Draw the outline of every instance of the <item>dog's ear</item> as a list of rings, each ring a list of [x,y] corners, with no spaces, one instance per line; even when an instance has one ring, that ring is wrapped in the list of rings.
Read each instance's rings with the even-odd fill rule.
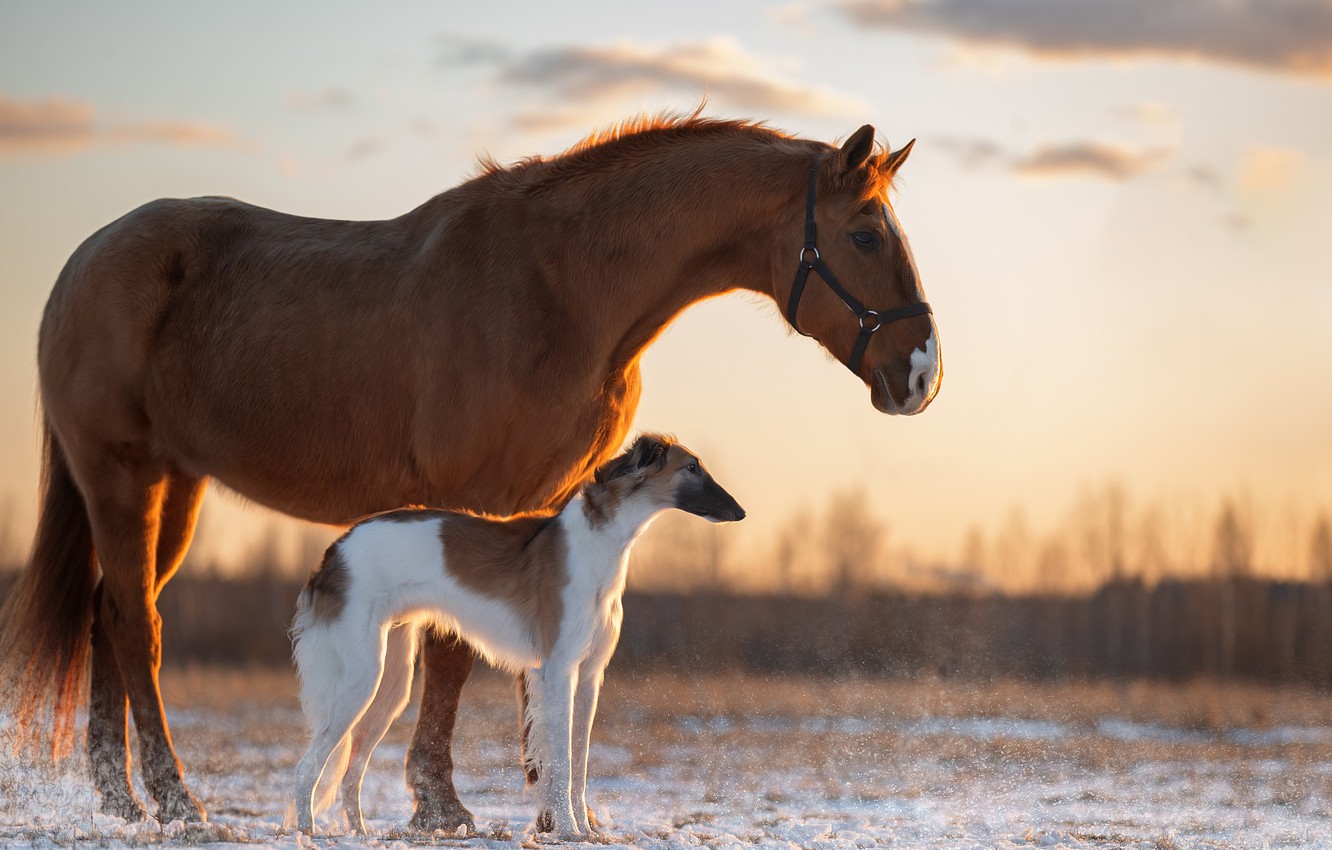
[[[644,470],[654,466],[659,467],[664,464],[664,459],[668,448],[665,442],[652,435],[644,435],[639,437],[630,451],[630,460],[632,468],[636,471]]]
[[[643,435],[638,438],[629,450],[605,464],[596,471],[593,479],[598,483],[605,483],[630,474],[639,473],[652,467],[664,465],[665,456],[668,446],[663,440],[651,435]]]

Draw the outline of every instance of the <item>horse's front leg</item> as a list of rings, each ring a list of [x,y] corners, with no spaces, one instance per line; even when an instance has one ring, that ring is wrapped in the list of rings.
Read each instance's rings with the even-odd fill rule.
[[[457,637],[426,634],[422,642],[423,686],[419,716],[406,761],[406,776],[415,798],[415,811],[409,823],[409,829],[429,833],[442,829],[451,833],[464,825],[470,833],[475,831],[474,818],[458,798],[452,779],[453,767],[451,748],[461,690],[474,665],[475,657],[470,647]]]
[[[572,665],[557,665],[548,660],[543,666],[530,672],[531,697],[535,702],[541,726],[542,758],[536,829],[541,832],[552,832],[562,836],[579,836],[579,823],[573,815],[571,788],[572,765],[571,760],[572,710],[575,669]]]

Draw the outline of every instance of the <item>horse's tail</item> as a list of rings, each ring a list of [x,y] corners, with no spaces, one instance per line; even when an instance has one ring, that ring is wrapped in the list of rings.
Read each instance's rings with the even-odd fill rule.
[[[40,513],[29,565],[0,608],[0,714],[9,714],[14,752],[38,757],[48,752],[55,761],[71,753],[76,720],[87,699],[86,674],[89,660],[93,601],[97,577],[91,526],[82,494],[72,478],[63,450],[48,424],[44,422]]]

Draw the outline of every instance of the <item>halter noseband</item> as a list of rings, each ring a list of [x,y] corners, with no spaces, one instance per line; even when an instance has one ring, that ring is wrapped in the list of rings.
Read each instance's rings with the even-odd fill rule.
[[[804,244],[799,256],[799,263],[786,312],[789,323],[800,334],[810,336],[800,329],[797,320],[799,302],[810,271],[814,271],[858,319],[860,330],[847,365],[852,372],[857,374],[870,338],[883,325],[899,320],[932,313],[930,305],[926,301],[883,312],[868,309],[842,286],[835,275],[822,259],[816,246],[815,204],[816,200],[818,169],[821,157],[816,157],[811,167],[807,197]]]

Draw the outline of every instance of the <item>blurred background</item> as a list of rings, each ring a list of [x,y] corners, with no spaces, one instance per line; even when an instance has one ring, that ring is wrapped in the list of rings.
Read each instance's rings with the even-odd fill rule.
[[[784,131],[832,142],[871,122],[888,145],[919,139],[894,196],[939,323],[946,374],[936,403],[915,419],[886,418],[872,410],[866,389],[811,341],[791,334],[772,305],[732,296],[692,308],[647,354],[637,427],[679,434],[750,511],[745,524],[716,528],[675,516],[661,520],[636,552],[622,662],[659,660],[772,669],[987,675],[1236,676],[1332,686],[1332,252],[1332,5],[1274,0],[1101,3],[832,0],[825,2],[638,5],[396,3],[389,7],[320,2],[202,4],[54,2],[0,5],[0,558],[2,587],[21,566],[35,520],[38,461],[35,346],[42,306],[65,258],[95,229],[153,197],[223,194],[305,216],[393,218],[470,176],[486,153],[502,161],[558,152],[595,128],[643,111],[690,110],[706,96],[706,115],[762,118]],[[189,562],[162,599],[168,661],[287,662],[285,628],[299,584],[338,530],[295,523],[212,488]]]

